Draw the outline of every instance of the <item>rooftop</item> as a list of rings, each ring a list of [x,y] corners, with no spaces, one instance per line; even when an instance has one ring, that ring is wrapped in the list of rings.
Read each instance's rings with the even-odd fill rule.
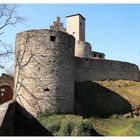
[[[75,14],[67,16],[66,17],[66,18],[79,15],[80,16],[85,20],[86,20],[82,15],[78,13],[79,14]]]

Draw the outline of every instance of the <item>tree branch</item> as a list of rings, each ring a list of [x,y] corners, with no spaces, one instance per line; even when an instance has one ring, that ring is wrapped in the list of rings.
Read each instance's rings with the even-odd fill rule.
[[[26,20],[22,17],[17,15],[16,12],[16,5],[14,5],[10,4],[12,5],[7,4],[9,5],[4,4],[0,4],[0,30],[1,30],[7,26],[10,25],[17,25],[15,24],[20,23],[24,21]]]

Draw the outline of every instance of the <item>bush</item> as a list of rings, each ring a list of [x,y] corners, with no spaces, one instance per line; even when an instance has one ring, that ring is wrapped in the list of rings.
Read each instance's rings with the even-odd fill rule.
[[[65,136],[71,136],[71,131],[72,133],[73,126],[72,122],[68,120],[65,120],[61,122],[60,126],[60,130],[58,134],[56,135]]]
[[[53,135],[58,136],[93,136],[100,135],[93,129],[92,124],[92,123],[86,119],[81,118],[83,117],[72,115],[51,115],[49,116],[43,116],[40,118],[39,119],[41,124],[47,128]]]
[[[60,122],[52,122],[47,125],[47,129],[53,134],[55,135],[56,134],[60,131]]]
[[[87,121],[82,120],[82,121],[79,122],[74,129],[72,133],[73,136],[92,136],[93,135],[93,131],[94,131],[92,127],[91,123],[90,123]]]

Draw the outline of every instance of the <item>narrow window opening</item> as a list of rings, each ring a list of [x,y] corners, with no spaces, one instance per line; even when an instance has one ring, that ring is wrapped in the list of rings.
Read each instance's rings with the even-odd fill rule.
[[[51,89],[48,88],[44,89],[44,91],[51,91],[49,90]]]
[[[80,24],[81,25],[82,25],[81,21]]]
[[[100,58],[103,56],[99,55],[99,59]]]
[[[94,58],[95,57],[98,55],[94,54]]]
[[[88,58],[86,58],[86,61],[88,61]]]
[[[50,41],[56,42],[55,41],[56,37],[54,36],[50,36]]]
[[[3,93],[5,90],[4,88],[3,88],[0,89]]]

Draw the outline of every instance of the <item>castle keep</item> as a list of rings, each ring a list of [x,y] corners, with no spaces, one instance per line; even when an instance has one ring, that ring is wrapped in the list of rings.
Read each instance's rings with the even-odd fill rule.
[[[59,16],[56,21],[50,26],[50,30],[46,29],[35,30],[31,30],[23,32],[17,34],[16,39],[16,58],[15,81],[14,91],[17,102],[33,115],[35,116],[41,113],[72,113],[74,110],[74,83],[83,81],[112,79],[116,80],[120,79],[124,79],[139,81],[139,68],[134,64],[129,63],[125,62],[108,60],[105,59],[105,54],[101,52],[96,52],[92,51],[91,43],[86,42],[85,35],[85,18],[79,14],[68,16],[66,18],[66,30],[60,20]]]

